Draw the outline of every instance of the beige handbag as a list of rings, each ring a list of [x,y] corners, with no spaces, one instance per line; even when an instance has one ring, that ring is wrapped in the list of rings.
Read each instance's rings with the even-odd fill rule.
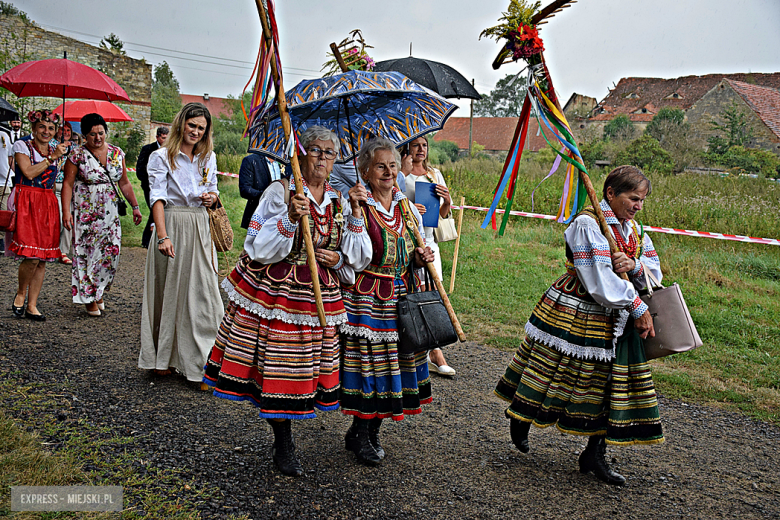
[[[442,218],[440,215],[438,222],[438,227],[434,229],[435,241],[438,243],[456,240],[458,236],[455,222],[450,213],[447,218]]]
[[[643,265],[648,294],[640,298],[648,307],[654,323],[655,337],[643,339],[645,353],[648,360],[654,359],[691,350],[703,345],[682,294],[680,287],[677,283],[664,288],[647,267]],[[653,284],[649,283],[652,277]],[[652,289],[655,283],[656,290]]]
[[[232,250],[234,237],[227,213],[218,196],[217,197],[217,203],[212,207],[207,208],[209,217],[211,237],[218,252],[226,252]]]

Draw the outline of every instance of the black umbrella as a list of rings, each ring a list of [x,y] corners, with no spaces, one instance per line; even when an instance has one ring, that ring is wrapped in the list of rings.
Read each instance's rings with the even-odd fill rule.
[[[478,100],[482,98],[469,81],[453,68],[442,63],[413,57],[387,60],[376,63],[374,70],[380,72],[394,71],[399,72],[415,82],[437,93],[446,98],[468,98]]]
[[[18,111],[4,98],[0,97],[0,121],[11,121],[19,118]]]

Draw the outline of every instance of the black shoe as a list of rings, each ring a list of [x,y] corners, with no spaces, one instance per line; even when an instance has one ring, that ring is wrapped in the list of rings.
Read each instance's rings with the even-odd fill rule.
[[[282,422],[268,420],[274,431],[275,439],[272,448],[272,457],[275,464],[282,473],[289,476],[301,476],[303,473],[302,465],[295,455],[295,447],[291,431],[291,420],[286,420]]]
[[[530,450],[528,439],[528,434],[532,423],[518,420],[519,419],[510,418],[510,435],[513,443],[521,453],[528,453]]]
[[[386,454],[379,440],[379,429],[382,419],[372,419],[369,428],[369,441],[380,460],[384,459]],[[358,443],[358,428],[357,424],[353,424],[348,430],[345,436],[345,448],[349,451],[354,451],[359,448]]]
[[[24,312],[24,316],[28,319],[30,319],[34,321],[43,322],[47,319],[46,318],[43,314],[33,314],[25,310]]]
[[[24,318],[25,316],[25,309],[24,305],[19,307],[15,306],[13,301],[12,300],[11,310],[12,308],[13,315],[17,318]]]
[[[587,448],[582,453],[579,458],[579,468],[581,473],[587,473],[592,471],[598,479],[609,484],[621,486],[625,484],[626,480],[623,476],[612,470],[607,463],[605,459],[606,445],[604,436],[592,436],[589,440]]]
[[[370,440],[369,427],[369,420],[365,419],[356,419],[356,423],[350,427],[345,438],[345,447],[356,455],[358,461],[363,464],[371,466],[376,466],[382,461]]]
[[[385,451],[381,445],[379,439],[379,431],[381,426],[382,420],[381,418],[375,418],[370,420],[369,427],[369,440],[371,444],[374,448],[380,460],[384,459],[386,454]]]

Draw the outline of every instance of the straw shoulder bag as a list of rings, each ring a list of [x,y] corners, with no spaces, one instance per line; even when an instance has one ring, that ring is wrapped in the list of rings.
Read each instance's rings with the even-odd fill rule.
[[[677,283],[664,288],[644,264],[643,267],[648,294],[641,298],[648,307],[654,323],[655,337],[643,339],[645,353],[648,360],[654,359],[691,350],[703,344],[683,297],[681,289]]]
[[[232,228],[226,211],[220,199],[217,195],[217,202],[211,207],[207,208],[209,219],[211,236],[216,248],[217,252],[226,252],[231,250],[233,246],[234,236]]]

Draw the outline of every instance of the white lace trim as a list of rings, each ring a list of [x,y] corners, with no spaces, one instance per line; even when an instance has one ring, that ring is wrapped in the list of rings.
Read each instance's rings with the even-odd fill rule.
[[[626,310],[622,309],[618,309],[618,316],[614,326],[613,339],[613,352],[616,346],[618,338],[622,336],[630,313]]]
[[[318,316],[314,316],[295,314],[291,314],[280,309],[267,309],[261,305],[248,299],[236,291],[227,278],[222,283],[222,287],[227,293],[229,300],[235,303],[245,310],[262,318],[279,320],[289,324],[300,325],[305,325],[315,327],[321,327]],[[333,316],[326,316],[326,322],[327,326],[338,326],[346,323],[347,319],[346,312]]]
[[[372,342],[399,342],[399,337],[397,332],[380,332],[374,331],[366,327],[350,325],[348,324],[342,324],[340,328],[340,333],[352,336],[363,337]]]
[[[528,321],[525,326],[525,331],[529,337],[554,349],[566,355],[585,360],[611,361],[615,359],[615,353],[614,340],[612,349],[605,349],[597,347],[589,347],[573,344],[558,337],[540,330]]]

